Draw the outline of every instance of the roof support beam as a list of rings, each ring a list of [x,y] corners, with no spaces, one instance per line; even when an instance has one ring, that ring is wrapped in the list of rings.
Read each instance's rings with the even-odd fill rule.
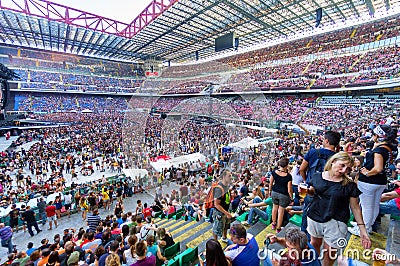
[[[235,9],[248,18],[252,20],[253,20],[261,25],[265,28],[270,28],[285,36],[287,35],[281,31],[273,26],[269,24],[254,16],[248,12],[244,10],[238,6],[234,4],[229,1],[225,0],[223,0],[224,3],[233,9]]]
[[[40,36],[42,41],[43,48],[47,47],[45,46],[45,42],[43,36],[44,36],[42,28],[41,21],[38,17],[37,19],[38,23],[40,32]]]
[[[29,47],[30,45],[31,47],[31,45],[27,37],[28,36],[26,36],[24,31],[21,31],[22,35],[23,35],[25,40]],[[23,28],[20,21],[18,17],[18,15],[15,15],[16,20],[18,25],[20,29],[24,29]]]
[[[37,42],[35,36],[36,32],[34,32],[31,24],[31,21],[28,17],[27,19],[28,25],[31,33],[33,34],[33,38],[32,38],[34,42],[36,47],[37,47]]]
[[[64,47],[63,48],[64,52],[66,52],[68,44],[68,40],[70,39],[70,25],[67,25],[66,31],[66,35],[64,43]]]
[[[134,36],[130,36],[124,35],[125,31],[131,25],[116,20],[110,19],[91,13],[51,2],[47,0],[13,0],[11,1],[0,1],[0,9],[22,13],[26,15],[44,19],[50,21],[55,21],[78,27],[83,27],[100,32],[107,33],[119,36],[130,37]],[[163,11],[169,7],[178,0],[153,0],[155,5],[160,6],[159,1],[161,1],[161,5],[165,8]],[[171,5],[162,4],[168,1],[174,1]],[[155,14],[158,16],[163,12]]]
[[[122,32],[122,35],[126,37],[131,38],[141,31],[144,28],[154,20],[160,15],[180,0],[154,0],[126,27]]]
[[[156,38],[154,38],[149,41],[145,44],[135,50],[134,53],[136,53],[140,51],[142,49],[149,45],[153,42],[160,38],[161,38],[174,31],[182,25],[185,24],[190,21],[197,16],[199,15],[196,13],[182,21],[173,27],[169,30],[161,34]],[[203,13],[203,12],[212,8],[217,5],[218,5],[218,0],[210,5],[204,8],[201,12]]]
[[[80,28],[77,28],[75,31],[74,37],[73,38],[73,42],[71,46],[70,52],[72,52],[75,46],[75,45],[77,38]]]
[[[359,18],[360,16],[360,15],[354,4],[352,0],[347,1],[349,2],[352,8],[357,15]],[[336,6],[336,2],[334,2],[335,4]],[[339,7],[338,9],[340,10]]]
[[[61,42],[60,37],[61,33],[60,24],[56,24],[58,25],[57,30],[57,50],[60,50],[60,44]]]
[[[51,43],[53,43],[52,39],[52,35],[51,24],[52,23],[48,22],[48,26],[49,38],[50,49],[52,49],[53,44]]]
[[[93,50],[93,54],[98,53],[100,51],[101,51],[102,48],[105,47],[105,46],[107,42],[110,38],[112,35],[108,35],[106,39],[105,39],[101,45],[96,45],[97,48],[94,52]]]
[[[386,11],[387,10],[389,10],[391,8],[390,1],[391,0],[385,0]]]
[[[22,43],[16,32],[14,28],[11,24],[8,18],[4,12],[2,12],[3,17],[7,24],[9,28],[13,33],[15,37],[19,43],[21,46],[22,44]]]
[[[11,34],[8,34],[8,33],[4,27],[2,23],[0,23],[0,27],[2,34],[0,36],[3,35],[13,44],[14,42],[15,41],[11,38]],[[2,37],[1,37],[4,41],[5,42],[4,38]]]
[[[84,33],[79,43],[78,49],[77,49],[76,53],[79,53],[81,49],[82,45],[83,44],[85,39],[88,32],[88,29],[86,29],[85,28]]]
[[[86,47],[84,49],[82,53],[86,53],[86,51],[91,43],[92,43],[92,41],[96,34],[95,32],[91,32],[91,35],[87,43],[86,42]]]
[[[375,13],[375,9],[371,0],[365,0],[365,2],[367,6],[371,16],[373,16]]]

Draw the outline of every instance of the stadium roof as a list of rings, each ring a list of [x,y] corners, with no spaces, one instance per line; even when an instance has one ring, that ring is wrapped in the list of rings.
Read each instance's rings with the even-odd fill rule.
[[[155,0],[136,18],[129,24],[106,18],[83,11],[42,0],[0,0],[0,41],[13,45],[27,47],[123,60],[142,60],[150,57],[177,62],[181,61],[194,60],[196,51],[203,57],[214,54],[214,39],[228,32],[234,32],[239,38],[241,47],[246,47],[273,38],[291,35],[315,27],[315,9],[322,8],[323,16],[321,25],[327,25],[362,16],[373,14],[379,10],[386,10],[399,4],[400,0],[385,0],[381,1],[365,0],[228,0]]]

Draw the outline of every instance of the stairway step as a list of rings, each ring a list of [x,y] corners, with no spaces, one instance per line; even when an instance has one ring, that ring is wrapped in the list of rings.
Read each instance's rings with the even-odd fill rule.
[[[257,234],[255,237],[259,247],[263,247],[264,246],[264,242],[266,238],[266,235],[270,233],[276,234],[276,230],[272,229],[272,224],[270,224]]]
[[[181,226],[187,221],[182,220],[178,220],[177,222],[175,219],[175,222],[165,227],[168,232],[172,232],[170,231],[174,230],[180,226]]]
[[[206,222],[204,222],[201,227],[199,226],[196,228],[198,229],[193,235],[193,233],[187,238],[182,242],[185,248],[193,248],[198,247],[198,249],[199,253],[203,252],[205,249],[206,242],[213,237],[212,230],[212,225]]]
[[[193,221],[188,221],[185,225],[181,226],[178,228],[171,230],[170,232],[174,238],[180,235],[180,233],[183,233],[187,231],[185,230],[190,230],[190,226],[191,227],[198,223],[199,222]]]
[[[400,254],[400,234],[397,232],[400,232],[400,220],[394,219],[396,220],[391,220],[389,225],[388,232],[387,246],[386,250],[393,254]]]
[[[364,248],[362,247],[360,237],[353,235],[351,235],[347,242],[347,245],[345,249],[343,254],[345,254],[353,259],[361,261],[368,264],[372,262],[372,257],[364,256],[353,257],[354,254],[358,255],[359,254],[363,254]],[[372,242],[372,245],[371,250],[378,248],[384,249],[386,248],[387,236],[373,232],[373,233],[370,234],[370,238]],[[358,252],[354,252],[352,251],[357,250]]]
[[[212,225],[206,222],[197,222],[196,225],[189,230],[187,230],[183,233],[175,238],[174,239],[175,242],[181,242],[181,244],[187,239],[195,234],[200,231],[209,226],[211,226]]]
[[[168,219],[170,220],[164,220],[167,221],[163,223],[159,223],[158,222],[157,227],[166,227],[174,223],[175,222],[177,221],[173,219]]]
[[[169,220],[165,218],[156,218],[155,223],[156,224],[158,225],[156,226],[160,226],[168,222]]]

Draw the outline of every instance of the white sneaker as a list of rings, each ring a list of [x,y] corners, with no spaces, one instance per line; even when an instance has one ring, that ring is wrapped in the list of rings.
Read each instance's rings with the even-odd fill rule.
[[[241,224],[245,226],[250,226],[248,222],[246,221],[241,222]]]
[[[354,227],[357,227],[358,226],[356,221],[353,221],[349,223]]]
[[[220,240],[226,243],[228,242],[228,239],[227,238],[223,238],[223,236]]]
[[[354,226],[356,227],[348,227],[348,232],[354,235],[359,236],[360,236],[360,230],[358,226]]]

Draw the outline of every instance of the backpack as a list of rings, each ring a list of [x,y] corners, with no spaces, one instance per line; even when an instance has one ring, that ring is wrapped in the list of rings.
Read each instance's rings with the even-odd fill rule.
[[[311,177],[316,173],[322,173],[324,170],[325,165],[328,160],[331,156],[332,155],[325,154],[321,154],[320,149],[316,149],[317,156],[317,160],[316,160],[310,165],[309,166],[307,174],[307,182],[310,181]]]
[[[223,193],[221,194],[224,195],[225,193],[224,189],[220,184],[219,186],[218,182],[214,182],[211,187],[204,201],[204,208],[206,211],[206,216],[208,216],[211,208],[214,208],[214,191],[216,187],[219,187]]]
[[[142,225],[139,231],[136,235],[137,236],[139,240],[146,240],[147,236],[148,236],[150,231],[152,230],[147,228],[149,227],[146,225]]]

